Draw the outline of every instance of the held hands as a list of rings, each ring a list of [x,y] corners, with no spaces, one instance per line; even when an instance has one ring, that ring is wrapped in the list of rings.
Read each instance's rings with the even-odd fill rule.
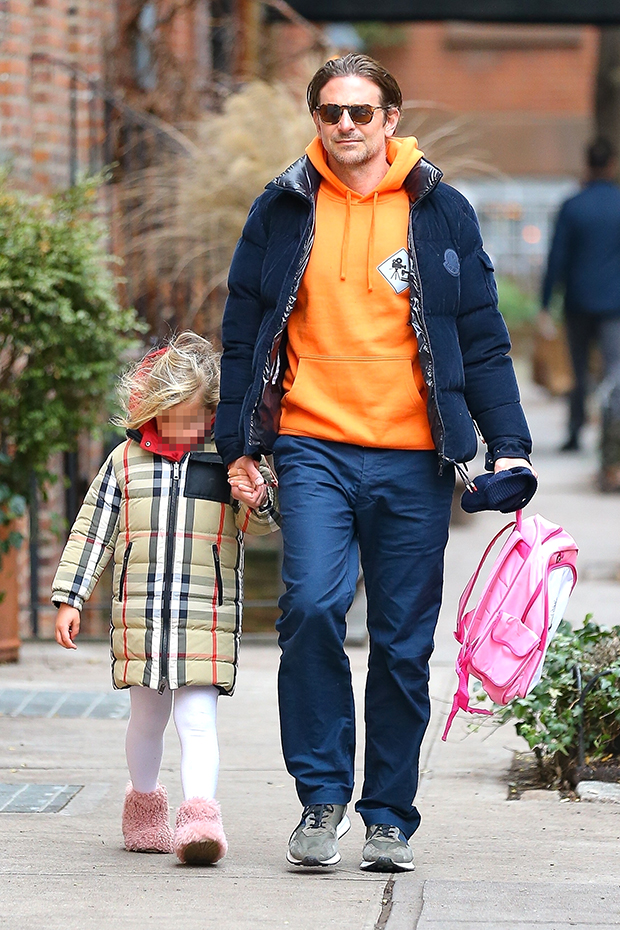
[[[79,632],[81,615],[79,610],[73,607],[63,603],[58,609],[55,628],[55,637],[57,642],[66,649],[76,649],[77,647],[73,641]]]
[[[228,477],[233,497],[253,509],[260,507],[265,501],[267,497],[267,486],[255,460],[250,456],[243,456],[228,464]]]

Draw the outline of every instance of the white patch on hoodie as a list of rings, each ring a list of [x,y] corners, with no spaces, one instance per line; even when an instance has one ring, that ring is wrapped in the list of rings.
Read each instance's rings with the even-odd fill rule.
[[[387,282],[397,294],[404,292],[409,286],[410,261],[408,252],[404,247],[395,252],[378,265],[377,269]]]

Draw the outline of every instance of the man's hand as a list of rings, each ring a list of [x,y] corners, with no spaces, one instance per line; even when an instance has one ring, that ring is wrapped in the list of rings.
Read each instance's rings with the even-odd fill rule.
[[[55,637],[57,642],[66,649],[76,649],[77,647],[73,641],[79,632],[81,616],[80,611],[73,607],[63,603],[58,609],[55,628]]]
[[[549,340],[555,339],[558,333],[558,328],[550,312],[542,308],[538,314],[536,323],[538,331],[543,338]]]
[[[496,460],[494,464],[494,473],[515,467],[524,467],[529,469],[537,479],[538,477],[537,472],[533,469],[531,465],[526,459],[514,458],[508,458],[504,457]]]
[[[228,479],[231,486],[232,497],[254,509],[262,505],[267,497],[267,487],[255,460],[250,456],[243,456],[228,464]]]

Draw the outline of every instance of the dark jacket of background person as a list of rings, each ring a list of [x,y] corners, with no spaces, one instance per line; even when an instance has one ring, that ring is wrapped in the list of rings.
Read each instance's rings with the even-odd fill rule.
[[[526,457],[531,450],[530,434],[520,405],[519,393],[509,353],[510,340],[499,310],[492,263],[484,251],[476,215],[464,196],[440,181],[443,173],[423,158],[410,172],[404,185],[411,199],[408,244],[413,259],[410,286],[411,321],[417,337],[420,363],[428,391],[428,415],[434,444],[442,461],[465,462],[476,456],[477,439],[473,416],[488,446],[487,468],[500,456]],[[305,155],[267,186],[266,190],[254,203],[232,261],[227,302],[222,327],[223,352],[220,403],[217,410],[215,436],[218,450],[226,464],[243,455],[270,454],[278,433],[283,377],[286,366],[286,326],[313,243],[315,203],[321,177]]]
[[[620,315],[620,187],[608,180],[593,180],[579,193],[565,201],[558,216],[543,286],[542,305],[548,308],[555,285],[562,284],[566,311],[611,316]]]

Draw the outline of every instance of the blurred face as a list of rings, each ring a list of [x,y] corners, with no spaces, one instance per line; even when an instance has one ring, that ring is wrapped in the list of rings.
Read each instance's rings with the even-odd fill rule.
[[[199,392],[188,400],[175,405],[156,417],[157,429],[161,439],[173,445],[200,444],[210,431],[213,412],[204,406],[201,393]]]
[[[387,139],[394,135],[398,123],[399,113],[397,109],[386,110],[376,109],[369,124],[357,124],[352,121],[348,111],[344,110],[338,124],[330,125],[322,122],[317,112],[312,114],[318,134],[327,153],[330,166],[337,174],[337,166],[352,168],[367,165],[376,161],[385,161]],[[358,76],[333,77],[321,90],[319,104],[366,104],[377,108],[381,105],[380,90],[373,82],[366,78]]]

